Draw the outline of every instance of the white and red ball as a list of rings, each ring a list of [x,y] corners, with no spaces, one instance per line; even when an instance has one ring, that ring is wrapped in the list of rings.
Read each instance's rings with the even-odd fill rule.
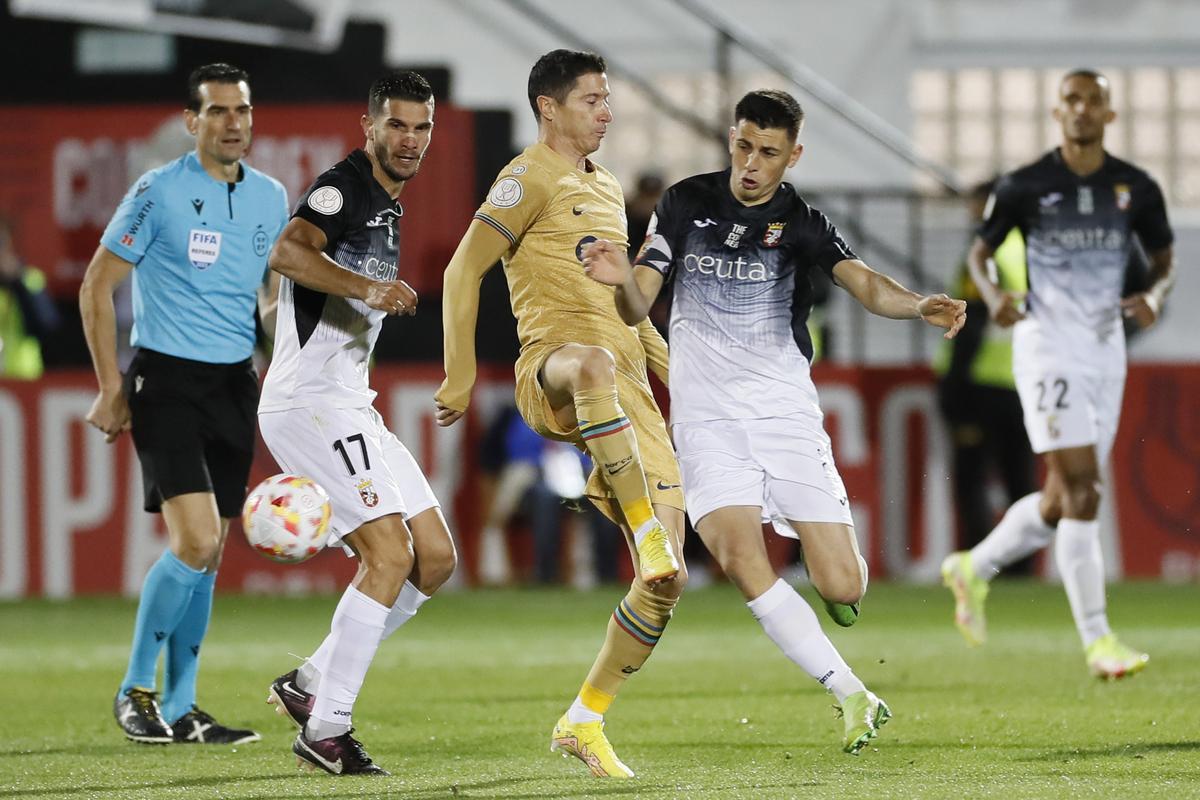
[[[301,563],[323,550],[327,538],[332,510],[328,496],[324,489],[310,478],[281,474],[267,478],[252,490],[245,502],[242,513],[243,530],[251,547],[266,558],[283,563]]]

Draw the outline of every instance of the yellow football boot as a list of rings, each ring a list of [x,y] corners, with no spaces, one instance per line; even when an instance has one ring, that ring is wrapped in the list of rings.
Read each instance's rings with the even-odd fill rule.
[[[651,585],[674,578],[679,572],[679,563],[668,532],[661,524],[657,522],[637,546],[641,577],[644,582]]]
[[[554,727],[550,748],[551,752],[561,752],[564,757],[571,755],[581,760],[596,777],[633,778],[635,773],[618,758],[603,731],[603,721],[580,723],[571,723],[565,713]]]

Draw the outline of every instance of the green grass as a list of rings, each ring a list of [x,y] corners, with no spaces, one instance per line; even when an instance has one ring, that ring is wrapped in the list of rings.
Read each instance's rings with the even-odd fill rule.
[[[622,758],[640,774],[631,782],[592,780],[580,764],[548,753],[549,730],[576,691],[599,644],[607,616],[622,591],[494,591],[442,595],[380,650],[356,709],[356,726],[373,757],[396,775],[387,779],[341,779],[297,770],[290,749],[293,730],[264,703],[266,684],[319,642],[335,600],[220,596],[201,671],[201,704],[220,719],[260,728],[265,741],[240,747],[147,747],[125,742],[111,717],[111,700],[124,668],[134,607],[129,601],[108,599],[0,604],[0,798],[287,798],[291,797],[528,798],[608,797],[761,798],[1200,797],[1200,733],[1195,717],[1200,684],[1200,587],[1129,584],[1110,588],[1113,625],[1127,641],[1153,655],[1145,674],[1107,686],[1088,678],[1061,588],[1016,582],[996,585],[991,601],[991,642],[969,651],[950,623],[950,595],[940,588],[874,585],[856,628],[827,631],[867,685],[889,701],[896,716],[860,757],[844,756],[830,698],[779,654],[728,585],[688,592],[653,659],[627,686],[609,715],[608,732]]]

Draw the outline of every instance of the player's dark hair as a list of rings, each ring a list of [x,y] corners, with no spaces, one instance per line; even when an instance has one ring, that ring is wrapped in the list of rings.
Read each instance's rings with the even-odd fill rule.
[[[249,79],[247,72],[239,68],[226,63],[214,63],[198,67],[191,72],[188,78],[188,99],[187,108],[195,112],[200,110],[202,102],[200,94],[200,86],[204,83],[236,84],[244,81],[248,83]]]
[[[368,114],[372,117],[378,116],[383,110],[387,102],[394,99],[422,103],[428,103],[433,97],[433,92],[428,80],[417,72],[405,70],[391,72],[380,77],[372,83],[368,96]]]
[[[790,140],[795,140],[804,121],[804,111],[796,99],[788,93],[780,90],[757,90],[747,93],[735,106],[735,123],[746,120],[762,128],[786,128]]]
[[[589,74],[607,72],[606,61],[596,53],[557,49],[540,57],[531,69],[528,82],[528,99],[536,119],[541,120],[537,102],[538,96],[549,96],[559,103],[564,103],[579,77]]]
[[[1106,76],[1097,70],[1089,68],[1076,68],[1066,73],[1059,82],[1060,89],[1068,80],[1078,77],[1092,80],[1100,86],[1106,100],[1110,98],[1110,82]]]

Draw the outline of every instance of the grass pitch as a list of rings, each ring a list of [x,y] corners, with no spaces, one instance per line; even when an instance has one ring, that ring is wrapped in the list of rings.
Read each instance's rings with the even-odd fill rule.
[[[0,798],[559,798],[592,797],[769,798],[1200,797],[1200,740],[1195,711],[1200,694],[1200,587],[1129,584],[1110,588],[1112,624],[1126,641],[1151,653],[1150,667],[1134,679],[1105,685],[1088,677],[1062,589],[1033,583],[1001,582],[992,591],[990,642],[970,651],[951,624],[950,594],[941,588],[873,585],[858,626],[844,631],[821,619],[839,648],[867,685],[889,702],[896,716],[859,758],[843,754],[831,699],[774,648],[728,585],[687,592],[653,659],[629,683],[610,712],[607,730],[621,757],[639,774],[635,781],[597,781],[578,763],[548,753],[549,730],[574,695],[600,643],[605,621],[623,591],[615,587],[584,593],[564,591],[486,591],[440,595],[379,651],[355,711],[357,734],[392,779],[340,778],[297,770],[289,748],[295,731],[264,702],[268,681],[297,663],[287,654],[311,652],[323,635],[336,598],[219,597],[202,664],[199,701],[220,720],[261,729],[264,741],[239,747],[138,746],[123,740],[111,716],[111,702],[125,665],[134,612],[131,601],[108,599],[0,604]]]

